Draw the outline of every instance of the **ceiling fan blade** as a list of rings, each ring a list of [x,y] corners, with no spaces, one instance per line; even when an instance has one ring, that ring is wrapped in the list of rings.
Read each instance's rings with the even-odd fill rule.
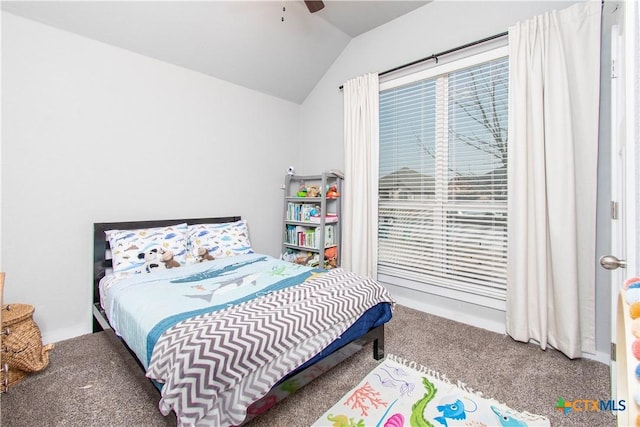
[[[324,8],[324,2],[321,0],[305,0],[304,2],[306,5],[310,13],[314,13]]]

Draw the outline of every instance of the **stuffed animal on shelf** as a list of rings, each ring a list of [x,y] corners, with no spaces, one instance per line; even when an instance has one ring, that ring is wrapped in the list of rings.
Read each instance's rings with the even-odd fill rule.
[[[332,247],[325,249],[324,255],[326,259],[333,258],[337,258],[337,248],[335,247]]]
[[[297,257],[295,253],[291,251],[287,251],[281,255],[281,259],[288,262],[295,263]]]
[[[328,198],[338,198],[340,195],[338,191],[337,190],[337,186],[335,185],[331,185],[327,191],[326,196]]]
[[[294,262],[297,264],[304,265],[308,265],[308,264],[313,258],[313,254],[310,252],[305,253],[300,251]]]
[[[297,197],[307,197],[307,186],[306,188],[305,183],[302,179],[300,182],[300,186],[296,194]]]
[[[320,187],[316,185],[307,186],[306,197],[319,197],[320,195]]]
[[[336,268],[337,266],[337,248],[335,247],[330,247],[332,248],[327,248],[324,253],[326,268]]]

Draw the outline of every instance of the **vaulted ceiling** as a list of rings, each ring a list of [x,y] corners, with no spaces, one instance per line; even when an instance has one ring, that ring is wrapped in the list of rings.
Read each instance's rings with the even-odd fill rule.
[[[370,30],[424,5],[429,1],[325,1],[325,8],[311,15],[302,1],[293,0],[267,1],[1,1],[3,10],[65,30],[231,82],[252,89],[297,103],[301,103],[354,36]]]

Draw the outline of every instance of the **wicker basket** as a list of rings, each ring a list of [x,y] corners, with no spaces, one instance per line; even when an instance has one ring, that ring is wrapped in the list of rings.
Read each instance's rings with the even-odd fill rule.
[[[9,364],[9,379],[11,383],[11,377],[16,377],[20,375],[19,370],[28,373],[42,370],[49,364],[49,351],[53,348],[53,344],[43,345],[40,331],[33,319],[34,307],[26,304],[11,304],[2,306],[2,331],[5,335],[2,341],[2,364]]]
[[[8,372],[3,371],[0,375],[0,392],[6,392],[8,388],[14,385],[31,373],[16,369],[8,368]]]

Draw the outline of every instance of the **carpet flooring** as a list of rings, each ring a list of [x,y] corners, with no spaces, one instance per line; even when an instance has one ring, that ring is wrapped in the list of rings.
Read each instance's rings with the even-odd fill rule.
[[[555,350],[542,351],[535,345],[516,342],[506,336],[431,315],[402,306],[396,306],[393,318],[386,327],[386,352],[408,359],[446,375],[449,379],[462,381],[469,387],[520,411],[526,411],[547,416],[554,426],[615,426],[615,416],[609,411],[564,413],[554,408],[558,398],[573,399],[609,400],[610,396],[609,369],[607,365],[587,359],[571,360]],[[159,394],[147,379],[129,353],[114,342],[116,336],[102,331],[59,342],[51,353],[50,364],[45,370],[31,375],[13,387],[0,398],[1,424],[5,427],[59,426],[176,426],[175,416],[162,417],[157,408]],[[246,425],[251,427],[308,426],[362,379],[376,364],[369,345],[323,376]]]

